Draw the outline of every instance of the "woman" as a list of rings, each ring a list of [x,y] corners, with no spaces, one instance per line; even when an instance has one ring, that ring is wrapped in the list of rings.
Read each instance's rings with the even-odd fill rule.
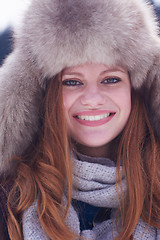
[[[158,34],[158,26],[151,6],[141,0],[101,0],[97,1],[93,0],[61,0],[33,0],[28,10],[25,14],[22,25],[16,32],[14,51],[5,62],[0,72],[0,97],[1,139],[0,137],[2,193],[6,192],[6,200],[1,201],[4,223],[7,223],[10,240],[56,239],[94,239],[99,240],[116,239],[160,239],[160,191],[159,144],[160,134],[159,124],[160,114],[159,109],[160,99],[159,94],[160,85],[159,58],[160,40]]]

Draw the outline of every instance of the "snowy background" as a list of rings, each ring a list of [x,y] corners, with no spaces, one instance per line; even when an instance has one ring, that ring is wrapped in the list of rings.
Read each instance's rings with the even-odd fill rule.
[[[160,0],[154,0],[153,2],[157,5],[159,5],[160,7]]]
[[[1,32],[10,25],[18,24],[18,22],[19,22],[24,10],[27,8],[30,2],[30,0],[0,0],[0,32]]]

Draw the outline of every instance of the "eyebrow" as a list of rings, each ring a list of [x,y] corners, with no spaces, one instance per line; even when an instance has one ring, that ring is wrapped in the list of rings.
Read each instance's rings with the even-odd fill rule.
[[[112,68],[105,70],[99,74],[102,75],[109,72],[119,72],[126,73],[126,71],[120,68],[119,68],[115,67],[117,68]]]
[[[116,72],[114,73],[119,72],[126,73],[126,71],[121,68],[117,67],[113,68],[115,67],[108,69],[107,69],[101,72],[100,75],[102,75],[109,72]],[[65,71],[63,75],[72,75],[83,76],[83,73],[71,71],[67,71],[66,69],[66,73]]]
[[[83,73],[75,72],[68,72],[70,71],[66,72],[62,75],[74,75],[83,76]]]

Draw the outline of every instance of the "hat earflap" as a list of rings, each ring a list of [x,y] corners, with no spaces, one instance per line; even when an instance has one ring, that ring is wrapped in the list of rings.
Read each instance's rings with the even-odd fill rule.
[[[143,86],[143,92],[142,94],[144,98],[148,113],[149,118],[156,137],[158,137],[159,140],[160,138],[160,54],[156,56],[154,61],[153,64],[148,72],[146,80]]]
[[[6,60],[3,66],[0,70],[0,111],[0,173],[6,174],[10,172],[14,166],[13,161],[8,161],[14,156],[21,156],[22,153],[31,142],[34,135],[37,131],[39,127],[39,110],[41,106],[40,102],[41,102],[43,95],[43,90],[38,81],[36,74],[32,69],[33,65],[25,58],[23,52],[19,49],[15,49]]]

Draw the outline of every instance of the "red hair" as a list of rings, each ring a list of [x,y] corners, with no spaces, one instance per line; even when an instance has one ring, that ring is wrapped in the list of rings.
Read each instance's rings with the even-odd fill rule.
[[[130,117],[128,122],[122,134],[119,145],[118,149],[117,166],[117,175],[120,180],[120,164],[122,163],[123,168],[125,172],[127,183],[128,190],[126,195],[123,199],[120,208],[121,219],[123,228],[115,240],[122,239],[132,239],[132,234],[135,228],[140,217],[147,223],[157,228],[160,228],[160,204],[159,206],[160,198],[160,170],[159,166],[160,154],[160,145],[159,141],[155,139],[154,133],[150,123],[148,117],[145,106],[141,98],[139,93],[133,92],[132,95],[132,109]]]

